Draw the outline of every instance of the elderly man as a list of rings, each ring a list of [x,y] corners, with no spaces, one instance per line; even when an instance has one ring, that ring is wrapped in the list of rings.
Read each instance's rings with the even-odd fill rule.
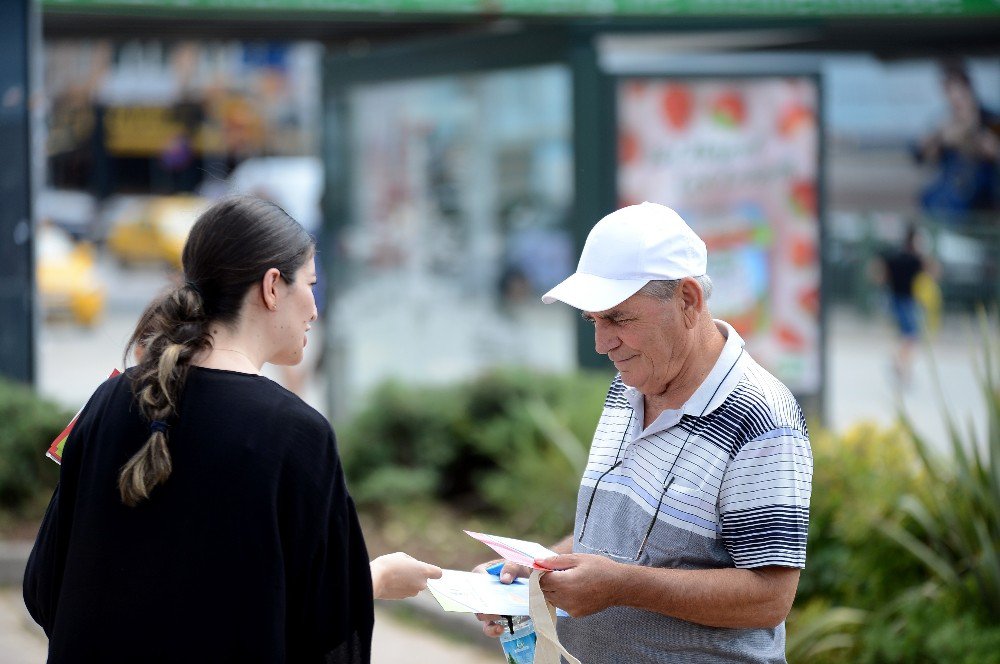
[[[540,579],[546,599],[572,616],[559,620],[559,637],[568,650],[588,664],[662,662],[784,662],[784,621],[792,604],[805,555],[812,468],[807,427],[799,406],[786,387],[749,357],[741,338],[729,324],[712,318],[706,303],[711,291],[705,244],[671,208],[646,202],[618,210],[596,223],[587,240],[576,272],[545,295],[543,302],[561,301],[579,309],[594,326],[596,350],[610,358],[618,371],[605,401],[579,491],[574,534],[553,547],[560,555],[540,562],[553,570]],[[528,571],[509,563],[500,576],[506,583]],[[483,630],[496,637],[502,628],[488,621]]]

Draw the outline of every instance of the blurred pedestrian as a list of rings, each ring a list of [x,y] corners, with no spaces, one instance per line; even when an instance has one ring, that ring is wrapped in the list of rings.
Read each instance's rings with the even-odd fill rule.
[[[906,385],[911,380],[913,354],[924,324],[921,306],[917,299],[916,286],[921,275],[933,280],[937,273],[936,264],[920,250],[918,229],[911,225],[906,229],[901,245],[882,253],[874,266],[874,277],[877,282],[884,285],[888,292],[890,310],[899,335],[899,341],[893,359],[893,372],[899,384]]]
[[[589,664],[676,662],[785,662],[785,618],[790,610],[805,559],[813,460],[804,415],[788,389],[750,358],[738,333],[726,322],[712,318],[707,302],[711,293],[706,246],[677,213],[661,205],[642,203],[615,211],[595,224],[585,243],[577,271],[542,297],[546,304],[559,300],[579,309],[594,328],[596,351],[610,358],[619,372],[610,386],[580,486],[574,533],[552,548],[560,555],[537,562],[549,569],[539,580],[547,601],[570,613],[558,622],[558,634],[567,650]],[[497,637],[504,628],[493,616],[483,615],[485,633]],[[508,563],[501,571],[501,582],[526,573],[527,569]]]
[[[933,178],[921,193],[921,205],[936,221],[953,224],[962,224],[968,222],[970,213],[996,210],[1000,205],[1000,190],[997,161],[1000,156],[1000,116],[986,109],[976,96],[969,74],[960,63],[945,64],[943,75],[943,90],[948,101],[949,116],[939,128],[922,139],[915,152],[918,161],[936,164],[938,169]]]
[[[260,374],[263,363],[292,364],[300,361],[316,308],[311,287],[315,280],[314,245],[308,234],[278,206],[249,196],[222,200],[199,217],[182,252],[185,282],[169,291],[146,309],[129,343],[139,363],[102,385],[83,409],[66,445],[59,481],[26,568],[23,597],[30,612],[49,637],[49,662],[369,662],[374,597],[398,598],[415,594],[441,570],[398,553],[370,562],[329,422],[297,397]]]

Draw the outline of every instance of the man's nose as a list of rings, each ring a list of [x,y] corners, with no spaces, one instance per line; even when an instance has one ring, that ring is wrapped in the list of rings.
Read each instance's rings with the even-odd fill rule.
[[[611,324],[599,319],[595,321],[595,349],[597,353],[606,355],[620,345],[620,341]]]

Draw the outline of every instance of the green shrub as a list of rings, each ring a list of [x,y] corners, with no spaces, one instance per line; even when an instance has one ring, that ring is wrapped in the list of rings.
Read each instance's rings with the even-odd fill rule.
[[[921,468],[927,480],[900,498],[895,518],[885,523],[885,531],[911,559],[920,563],[930,578],[926,592],[935,603],[955,606],[963,619],[984,626],[995,624],[1000,613],[1000,367],[996,362],[996,331],[989,329],[983,316],[984,326],[982,340],[983,360],[980,364],[980,384],[988,416],[985,432],[979,433],[971,425],[967,430],[959,428],[949,413],[945,396],[941,393],[939,401],[947,430],[947,455],[941,455],[914,429],[910,420],[904,416],[903,423],[918,455]],[[923,609],[924,599],[912,593],[914,606],[903,606],[904,611]],[[956,623],[955,635],[967,629]]]
[[[10,514],[17,514],[32,502],[50,493],[58,480],[58,466],[45,456],[49,444],[65,427],[73,415],[52,403],[38,397],[26,387],[0,378],[0,509]]]
[[[392,382],[376,389],[367,406],[340,433],[342,453],[353,496],[362,509],[393,511],[421,501],[441,502],[460,515],[491,518],[503,524],[503,532],[522,537],[555,538],[571,532],[577,489],[591,439],[610,380],[607,374],[544,375],[521,370],[504,370],[487,374],[466,384],[446,387],[406,387]]]
[[[808,602],[797,601],[798,606],[789,615],[787,622],[786,657],[791,664],[830,664],[852,660],[848,657],[857,650],[858,644],[857,634],[868,618],[867,612],[861,610],[842,607],[831,607],[827,601],[820,599],[815,599]]]
[[[813,436],[815,468],[807,567],[803,574],[796,610],[789,620],[789,661],[870,663],[897,662],[1000,663],[1000,530],[1000,369],[995,362],[995,331],[986,330],[983,335],[984,361],[978,365],[988,421],[984,439],[973,428],[961,429],[950,418],[944,394],[939,400],[949,439],[930,445],[904,415],[898,428],[882,432],[870,426],[859,426],[841,438],[820,434]],[[860,626],[844,620],[844,605],[864,610],[865,620]],[[943,447],[949,452],[943,456],[934,451]]]
[[[860,664],[880,664],[886,662],[902,662],[956,664],[1000,664],[1000,627],[995,620],[984,622],[960,600],[941,592],[931,584],[925,584],[904,592],[893,602],[874,614],[859,635],[857,652],[848,661]]]
[[[814,460],[814,471],[806,568],[802,573],[798,595],[801,602],[818,597],[832,604],[870,610],[895,597],[900,589],[922,582],[927,575],[918,561],[900,554],[897,544],[877,533],[882,523],[896,510],[900,496],[914,488],[920,480],[913,448],[902,428],[884,429],[868,423],[855,426],[840,436],[824,431],[813,430],[811,438]]]

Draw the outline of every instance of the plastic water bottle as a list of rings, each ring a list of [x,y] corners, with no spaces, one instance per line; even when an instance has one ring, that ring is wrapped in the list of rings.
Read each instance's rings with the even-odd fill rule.
[[[532,664],[534,660],[536,636],[532,620],[527,616],[506,616],[507,626],[499,639],[508,664]]]

